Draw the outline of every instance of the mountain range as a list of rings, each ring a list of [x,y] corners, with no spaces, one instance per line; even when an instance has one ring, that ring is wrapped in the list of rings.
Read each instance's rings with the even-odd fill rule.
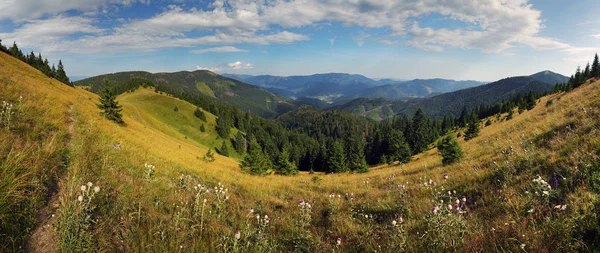
[[[299,106],[297,102],[289,98],[277,95],[241,81],[224,77],[209,71],[203,70],[192,71],[194,72],[184,71],[170,73],[151,73],[142,71],[113,73],[84,79],[73,83],[77,86],[89,86],[90,91],[98,93],[104,86],[104,81],[107,80],[110,84],[115,86],[124,85],[131,80],[140,79],[148,80],[161,89],[167,91],[171,94],[180,94],[183,96],[200,96],[214,100],[224,102],[255,113],[261,116],[269,118],[291,110]]]
[[[336,109],[340,109],[379,120],[398,115],[412,116],[417,109],[421,108],[427,115],[439,118],[448,115],[458,116],[462,110],[463,107],[472,108],[482,105],[490,105],[515,96],[522,95],[529,91],[533,91],[537,93],[545,93],[553,90],[556,82],[566,82],[569,78],[550,71],[543,71],[532,75],[507,78],[494,82],[488,84],[441,94],[433,97],[416,99],[392,100],[381,98],[360,98],[335,106]]]

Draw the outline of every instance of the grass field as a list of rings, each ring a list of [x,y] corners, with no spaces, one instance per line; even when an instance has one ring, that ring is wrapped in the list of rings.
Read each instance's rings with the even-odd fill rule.
[[[600,124],[600,82],[588,83],[573,91],[543,97],[535,108],[506,121],[493,119],[494,123],[481,129],[481,135],[467,142],[460,140],[465,156],[459,163],[444,167],[435,148],[413,157],[409,164],[374,167],[367,174],[315,174],[301,173],[297,176],[254,176],[241,172],[236,159],[217,155],[214,163],[207,163],[202,158],[208,148],[221,146],[214,131],[215,117],[207,113],[206,133],[199,132],[200,120],[192,115],[195,107],[183,101],[146,89],[124,94],[117,99],[123,106],[126,126],[121,127],[101,117],[95,105],[99,97],[82,89],[69,87],[51,79],[13,58],[0,53],[0,99],[18,103],[18,96],[23,96],[21,116],[14,119],[13,127],[2,128],[0,147],[3,174],[0,184],[0,226],[8,228],[6,224],[16,219],[23,219],[16,228],[0,230],[1,251],[38,250],[41,244],[51,251],[232,252],[396,252],[400,251],[467,252],[511,251],[546,252],[595,251],[600,245],[599,192],[600,186],[600,141],[598,128]],[[38,209],[48,210],[48,214],[40,221]],[[155,169],[151,174],[144,164],[153,164]],[[115,143],[121,144],[121,150],[113,149]]]

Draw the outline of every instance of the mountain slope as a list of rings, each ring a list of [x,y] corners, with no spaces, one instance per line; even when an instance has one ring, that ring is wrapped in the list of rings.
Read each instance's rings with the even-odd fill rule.
[[[477,86],[485,84],[484,82],[472,81],[459,81],[443,79],[417,79],[409,81],[393,83],[360,91],[342,98],[342,100],[354,99],[359,97],[368,98],[383,98],[391,100],[401,99],[411,97],[427,97],[439,94]]]
[[[564,83],[568,82],[569,78],[569,77],[550,71],[546,70],[547,71],[542,71],[529,76],[539,81],[554,85],[558,83]]]
[[[543,97],[536,107],[507,121],[491,119],[492,125],[482,128],[479,136],[469,141],[459,140],[465,156],[455,164],[443,165],[435,148],[417,156],[409,163],[375,167],[368,173],[323,175],[303,173],[295,177],[273,176],[254,176],[241,172],[235,160],[217,155],[215,163],[204,162],[201,158],[207,148],[165,124],[144,122],[150,119],[137,114],[152,115],[156,109],[135,105],[135,97],[148,95],[144,89],[118,98],[123,102],[126,126],[121,127],[100,116],[96,107],[98,96],[79,88],[71,88],[10,57],[0,54],[0,97],[17,105],[21,95],[23,99],[12,127],[0,127],[0,185],[15,187],[18,193],[0,187],[0,200],[9,199],[19,205],[0,205],[1,251],[23,251],[22,244],[14,242],[14,238],[43,225],[51,225],[45,240],[53,242],[55,247],[36,248],[41,251],[86,251],[120,252],[124,251],[181,252],[199,250],[254,252],[260,251],[291,252],[303,247],[309,252],[394,252],[400,247],[409,252],[492,252],[497,251],[584,252],[600,248],[600,158],[600,81],[589,82],[574,90]],[[51,186],[42,175],[56,175],[57,199],[44,217],[24,211],[45,209],[44,189]],[[26,214],[33,222],[26,224],[7,222],[6,213],[21,217]],[[144,163],[152,163],[157,169],[149,173]],[[38,205],[30,205],[22,199],[37,200]],[[165,100],[168,109],[177,102]],[[89,187],[97,187],[98,191],[92,195]],[[121,143],[121,149],[112,148],[115,143]],[[22,173],[15,177],[5,171]]]
[[[104,84],[105,79],[110,81],[114,85],[122,85],[128,81],[138,78],[146,79],[152,82],[163,90],[167,90],[171,93],[178,94],[185,94],[193,96],[201,95],[217,99],[246,110],[254,112],[264,117],[273,117],[296,107],[295,102],[289,99],[264,91],[257,87],[235,80],[220,76],[209,71],[201,70],[191,72],[186,71],[170,73],[151,73],[139,71],[133,72],[124,72],[102,75],[77,81],[74,85],[81,86],[90,86],[92,92],[97,92],[101,90]]]

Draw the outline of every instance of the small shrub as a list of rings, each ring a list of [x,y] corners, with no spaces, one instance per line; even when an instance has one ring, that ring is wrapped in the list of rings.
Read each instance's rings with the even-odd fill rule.
[[[450,134],[438,142],[437,147],[442,156],[442,162],[445,166],[446,165],[453,163],[457,161],[463,156],[463,152],[460,146],[456,140],[457,139],[453,138]]]

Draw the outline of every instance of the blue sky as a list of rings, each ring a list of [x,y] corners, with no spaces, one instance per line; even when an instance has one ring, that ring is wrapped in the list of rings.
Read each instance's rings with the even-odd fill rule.
[[[70,76],[90,76],[119,71],[140,70],[155,72],[207,69],[220,73],[288,75],[338,72],[361,74],[373,78],[441,78],[491,81],[510,76],[526,75],[547,69],[569,76],[578,65],[584,66],[600,48],[600,4],[595,0],[565,1],[541,0],[482,0],[476,1],[446,0],[229,0],[163,1],[159,0],[4,0],[0,4],[0,37],[5,45],[15,41],[26,51],[41,51],[52,63],[61,58]]]

